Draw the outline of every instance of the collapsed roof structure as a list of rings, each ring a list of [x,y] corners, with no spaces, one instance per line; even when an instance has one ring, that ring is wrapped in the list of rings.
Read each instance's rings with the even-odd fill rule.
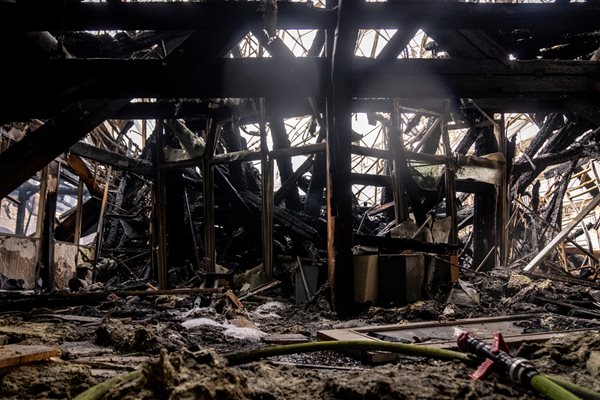
[[[594,1],[515,2],[409,1],[175,1],[8,1],[0,1],[0,48],[6,56],[0,87],[0,197],[4,215],[0,219],[0,270],[5,288],[87,291],[96,281],[112,288],[136,290],[150,282],[161,290],[210,286],[226,275],[252,270],[268,283],[289,273],[286,266],[292,262],[302,278],[295,282],[306,301],[317,296],[316,287],[325,282],[333,309],[342,317],[357,313],[357,301],[406,302],[458,285],[464,275],[509,266],[527,273],[592,286],[600,282],[598,231],[600,124],[598,93],[600,86],[600,4]],[[370,284],[371,268],[362,256],[379,256],[379,283]],[[404,269],[383,273],[387,255]],[[313,266],[317,275],[312,286],[305,277]],[[376,297],[369,285],[379,286]]]

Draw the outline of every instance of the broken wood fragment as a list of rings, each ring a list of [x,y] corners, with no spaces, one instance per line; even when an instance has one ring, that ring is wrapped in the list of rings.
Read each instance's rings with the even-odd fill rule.
[[[0,370],[11,367],[14,367],[37,361],[45,360],[50,358],[60,356],[60,351],[58,348],[54,347],[38,345],[25,345],[12,344],[8,345],[0,346]]]
[[[227,297],[232,303],[236,308],[238,310],[245,310],[245,307],[231,289],[230,289],[225,292],[225,294]]]
[[[274,280],[274,281],[268,283],[260,286],[242,295],[237,299],[242,300],[243,300],[250,297],[255,296],[261,293],[265,292],[278,286],[282,283],[282,282],[278,280]]]

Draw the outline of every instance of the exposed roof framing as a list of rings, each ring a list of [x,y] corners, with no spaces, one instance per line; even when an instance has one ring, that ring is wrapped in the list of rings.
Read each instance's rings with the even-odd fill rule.
[[[0,198],[4,197],[71,146],[84,137],[99,124],[124,105],[128,101],[122,100],[103,101],[99,100],[91,100],[70,106],[54,119],[47,122],[39,128],[29,134],[2,153],[0,159]]]
[[[263,12],[258,1],[246,2],[204,2],[184,3],[180,2],[120,3],[86,3],[49,1],[37,2],[0,3],[0,29],[4,31],[85,30],[136,30],[153,29],[157,30],[218,29],[228,21],[249,26],[261,24]],[[590,3],[545,4],[463,3],[428,1],[401,1],[397,2],[371,2],[357,4],[356,11],[349,18],[348,24],[357,29],[381,29],[434,27],[438,29],[511,29],[566,30],[577,31],[597,28],[600,20],[600,4]],[[310,7],[306,3],[278,2],[278,28],[283,29],[308,29],[335,28],[336,11]]]

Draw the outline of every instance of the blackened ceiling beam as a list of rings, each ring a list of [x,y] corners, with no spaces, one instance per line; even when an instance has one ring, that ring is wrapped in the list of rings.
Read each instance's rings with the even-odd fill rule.
[[[44,31],[95,30],[167,30],[218,29],[228,21],[235,21],[240,25],[261,26],[263,13],[260,2],[197,2],[93,3],[54,1],[23,1],[15,3],[0,2],[0,31]],[[352,27],[366,29],[401,28],[472,29],[531,29],[551,31],[574,31],[593,30],[599,28],[600,14],[600,3],[539,4],[451,3],[439,1],[400,1],[396,2],[367,2],[358,4],[349,21]],[[335,11],[310,7],[306,3],[278,2],[278,29],[314,29],[333,28],[335,24]]]
[[[216,107],[206,102],[185,101],[179,102],[140,102],[127,104],[122,109],[115,112],[110,118],[123,120],[134,119],[208,118],[215,118],[219,121],[228,120],[232,115],[232,109],[226,106]],[[477,103],[478,107],[494,113],[534,113],[538,112],[547,113],[553,112],[564,113],[569,111],[565,104],[562,96],[554,96],[547,98],[531,98],[527,96],[518,96],[513,98],[478,98]],[[46,104],[36,104],[28,103],[17,107],[13,104],[0,107],[0,124],[35,119],[49,119],[59,111]],[[352,112],[385,112],[390,113],[392,109],[392,101],[388,99],[354,99],[352,105]],[[305,99],[298,98],[280,99],[284,117],[289,118],[310,115],[312,112]],[[413,109],[422,109],[441,113],[444,109],[444,100],[438,99],[414,99],[400,98],[399,105]],[[245,113],[240,112],[240,124],[258,123],[254,112]],[[324,104],[321,100],[317,102],[319,109],[324,109]],[[587,103],[593,103],[591,99],[587,99]]]
[[[223,107],[208,101],[200,102],[191,100],[191,101],[152,102],[148,101],[131,103],[127,104],[121,109],[112,114],[109,118],[122,120],[139,119],[159,119],[182,118],[214,118],[219,121],[228,120],[231,116],[231,109],[227,107]],[[32,119],[49,119],[61,112],[61,108],[47,102],[42,102],[32,99],[31,101],[13,102],[2,103],[0,110],[0,124],[21,121],[26,121]]]
[[[91,3],[44,1],[27,1],[14,3],[0,2],[0,30],[9,31],[31,31],[116,30],[217,30],[233,21],[240,27],[244,26],[248,28],[262,26],[263,20],[262,1],[237,2],[214,1],[206,2],[155,2],[110,4],[106,3]],[[329,27],[336,21],[333,12],[311,7],[304,3],[281,2],[278,6],[278,28],[283,29],[297,29],[311,27]]]
[[[190,98],[278,96],[285,97],[322,97],[329,78],[325,59],[316,58],[276,59],[272,58],[249,58],[245,59],[221,59],[196,65],[172,66],[157,60],[53,60],[36,64],[38,73],[31,75],[20,74],[22,66],[15,63],[7,65],[5,74],[11,78],[1,82],[0,106],[33,98],[40,102],[53,99],[68,92],[70,88],[79,88],[76,92],[80,98]],[[596,94],[600,77],[600,63],[584,61],[558,61],[542,60],[509,62],[505,65],[492,60],[405,59],[382,63],[376,60],[355,58],[351,70],[351,79],[347,82],[354,98],[397,98],[401,97],[430,98],[442,97],[499,98],[522,96],[542,97],[572,95],[586,96]]]

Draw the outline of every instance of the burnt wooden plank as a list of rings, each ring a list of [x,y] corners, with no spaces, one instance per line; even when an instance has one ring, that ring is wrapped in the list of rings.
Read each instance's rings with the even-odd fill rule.
[[[48,359],[52,357],[56,357],[60,355],[60,350],[56,347],[37,345],[23,345],[12,344],[8,345],[0,346],[0,369],[11,367],[14,367],[29,363]]]

